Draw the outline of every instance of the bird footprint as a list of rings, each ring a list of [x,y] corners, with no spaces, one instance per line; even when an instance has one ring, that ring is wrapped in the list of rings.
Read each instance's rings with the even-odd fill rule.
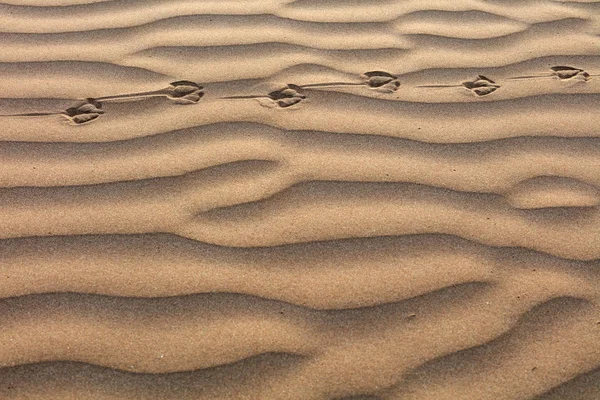
[[[514,80],[526,79],[547,78],[551,78],[556,77],[561,80],[580,79],[584,81],[589,81],[592,76],[599,76],[590,74],[586,71],[580,68],[573,67],[569,66],[554,66],[550,68],[550,72],[545,74],[535,75],[521,76],[508,78]]]
[[[396,91],[401,85],[400,81],[399,81],[397,76],[383,71],[371,71],[360,75],[366,85],[371,88],[384,90],[387,91]]]
[[[361,82],[327,82],[310,84],[306,84],[301,86],[303,88],[331,87],[352,86],[366,86],[369,88],[378,90],[384,92],[395,92],[401,85],[401,84],[397,76],[383,71],[370,71],[360,75]]]
[[[97,119],[100,115],[104,114],[101,103],[93,99],[87,99],[87,100],[65,110],[62,114],[66,116],[69,120],[76,124],[81,124]]]
[[[490,94],[494,92],[502,86],[494,81],[482,75],[478,75],[474,80],[462,82],[461,84],[443,85],[426,85],[418,86],[416,87],[431,88],[445,88],[462,87],[467,89],[477,96],[482,97]]]
[[[204,94],[203,87],[196,83],[195,82],[182,80],[182,81],[171,82],[168,87],[153,91],[142,92],[114,95],[101,97],[94,99],[97,101],[107,102],[112,101],[123,101],[147,98],[150,97],[164,97],[178,104],[191,104],[198,103]]]
[[[282,88],[271,92],[265,95],[256,95],[234,96],[224,97],[221,99],[267,99],[272,104],[280,108],[287,108],[299,103],[306,98],[303,88],[294,84],[289,84]]]
[[[79,125],[97,119],[100,115],[104,114],[101,103],[93,99],[88,99],[81,102],[60,112],[40,112],[28,113],[6,114],[0,115],[4,117],[37,117],[55,115],[61,115],[67,118],[69,121]]]
[[[501,86],[492,80],[482,75],[478,75],[477,78],[471,81],[462,82],[462,86],[471,91],[478,96],[483,96],[488,95],[494,92],[501,87]]]

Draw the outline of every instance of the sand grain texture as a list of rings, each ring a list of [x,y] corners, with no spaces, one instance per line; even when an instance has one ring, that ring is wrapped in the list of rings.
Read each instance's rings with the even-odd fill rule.
[[[536,0],[7,0],[0,4],[0,265],[0,399],[194,400],[199,399],[297,400],[509,400],[600,399],[600,2]]]

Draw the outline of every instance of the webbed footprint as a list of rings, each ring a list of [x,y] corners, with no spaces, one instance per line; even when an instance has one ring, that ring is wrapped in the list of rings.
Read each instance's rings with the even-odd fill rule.
[[[164,97],[178,104],[193,104],[198,103],[200,99],[204,96],[204,88],[195,82],[183,80],[179,81],[171,82],[168,87],[153,91],[130,93],[107,96],[96,98],[95,100],[104,102],[111,101],[129,101],[138,99],[142,99],[150,97]]]
[[[482,75],[478,75],[475,79],[468,81],[463,82],[460,84],[452,84],[430,85],[422,85],[416,87],[429,88],[447,88],[462,87],[469,90],[475,95],[480,97],[488,95],[498,90],[501,86],[494,81]]]
[[[28,113],[6,114],[0,116],[9,117],[36,117],[56,115],[61,115],[67,118],[69,121],[79,125],[96,119],[105,112],[102,108],[102,104],[96,100],[92,99],[86,99],[63,111],[59,112],[38,112]]]
[[[580,79],[584,81],[589,81],[592,76],[599,76],[597,75],[593,75],[589,73],[583,69],[575,67],[567,66],[554,66],[550,68],[551,72],[544,74],[512,77],[508,79],[517,80],[527,79],[548,78],[553,78],[555,77],[562,80]]]
[[[265,95],[248,95],[224,97],[221,99],[264,99],[268,101],[267,106],[275,106],[281,108],[287,108],[299,103],[306,98],[306,95],[300,86],[293,84],[287,84],[285,87],[272,91]]]
[[[401,85],[401,84],[397,76],[384,71],[370,71],[360,75],[361,82],[325,82],[301,85],[302,88],[336,87],[349,86],[363,86],[383,92],[395,92]]]

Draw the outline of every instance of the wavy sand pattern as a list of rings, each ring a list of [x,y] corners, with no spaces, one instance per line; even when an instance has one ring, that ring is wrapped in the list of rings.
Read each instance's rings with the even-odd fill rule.
[[[0,3],[0,300],[0,399],[217,399],[280,400],[600,399],[600,1],[509,0],[11,0]]]

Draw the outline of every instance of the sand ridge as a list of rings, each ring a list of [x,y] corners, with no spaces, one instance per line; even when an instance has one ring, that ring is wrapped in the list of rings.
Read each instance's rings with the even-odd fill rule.
[[[229,0],[11,0],[0,3],[0,317],[0,399],[278,399],[287,400],[600,399],[600,276],[598,271],[600,256],[600,3],[596,1],[508,0]]]

